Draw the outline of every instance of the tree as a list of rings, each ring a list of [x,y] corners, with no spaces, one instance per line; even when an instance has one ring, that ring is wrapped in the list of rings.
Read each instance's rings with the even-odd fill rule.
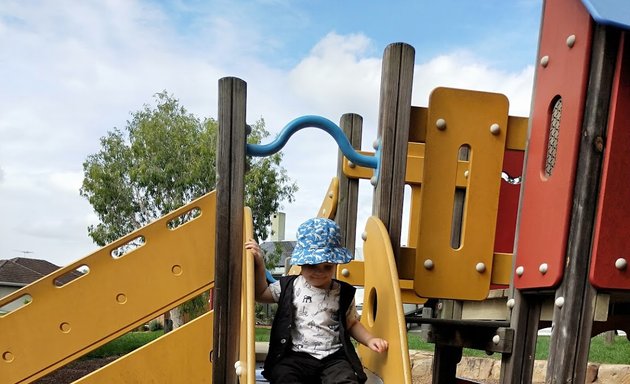
[[[146,105],[140,110],[133,113],[124,130],[114,129],[101,138],[101,149],[95,154],[89,155],[83,165],[84,178],[80,194],[88,199],[99,219],[99,224],[88,226],[88,233],[97,244],[102,246],[166,214],[215,188],[216,143],[219,124],[212,118],[200,119],[187,111],[175,98],[165,91],[155,95],[156,107]],[[271,214],[278,210],[281,200],[292,202],[297,186],[290,179],[281,164],[282,154],[278,153],[271,156],[262,158],[248,158],[245,189],[246,203],[254,211],[254,230],[258,240],[267,238]],[[270,134],[265,129],[264,119],[260,119],[251,126],[251,132],[248,138],[248,143],[259,143]]]

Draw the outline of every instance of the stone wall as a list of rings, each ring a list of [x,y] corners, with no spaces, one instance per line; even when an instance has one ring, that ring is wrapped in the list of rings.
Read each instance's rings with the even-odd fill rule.
[[[499,384],[500,372],[500,360],[490,358],[464,357],[458,366],[457,373],[458,377],[464,378],[487,384]],[[597,364],[593,363],[589,363],[587,370],[587,379],[585,384],[630,384],[630,365]],[[413,384],[431,384],[432,353],[421,351],[410,351],[410,356],[411,360]],[[532,384],[545,384],[547,361],[535,361],[534,372]]]

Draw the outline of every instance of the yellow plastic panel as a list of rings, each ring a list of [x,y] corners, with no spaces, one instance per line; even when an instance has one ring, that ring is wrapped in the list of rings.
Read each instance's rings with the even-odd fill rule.
[[[407,166],[406,170],[405,183],[410,184],[419,184],[422,182],[423,172],[424,148],[424,143],[409,142],[408,147]],[[356,165],[354,164],[351,165],[348,159],[344,157],[343,166],[343,172],[348,178],[355,179],[370,179],[373,175],[373,169]],[[358,151],[358,153],[368,156],[374,156],[374,153],[362,151]]]
[[[354,260],[346,264],[338,265],[336,273],[336,278],[339,280],[344,281],[352,285],[359,286],[364,286],[364,263],[365,262],[361,261]]]
[[[239,382],[242,384],[255,384],[255,366],[256,362],[255,353],[255,299],[254,276],[254,259],[251,252],[243,250],[243,274],[241,296],[241,310],[240,335],[239,361],[240,371]],[[254,238],[252,213],[250,208],[246,207],[244,217],[244,239],[249,239]]]
[[[398,275],[389,236],[385,227],[379,219],[373,216],[368,219],[366,226],[367,237],[363,246],[365,262],[365,289],[364,304],[361,322],[373,335],[386,339],[389,343],[389,350],[385,353],[376,353],[361,344],[358,349],[363,365],[369,370],[377,374],[386,383],[398,383],[402,384],[411,383],[411,372],[407,338],[406,324],[403,312]]]
[[[212,364],[209,357],[213,346],[213,312],[209,312],[144,346],[75,382],[79,384],[124,383],[190,383],[207,384],[212,383]]]
[[[0,318],[0,358],[0,377],[4,382],[17,383],[34,380],[99,346],[150,320],[208,289],[214,277],[215,192],[212,192],[189,204],[75,262],[0,300],[0,307],[24,295],[33,297],[30,303]],[[90,269],[88,273],[60,287],[55,285],[55,279],[74,271],[82,265]],[[118,258],[113,257],[112,252],[139,238],[144,239],[144,244]],[[199,213],[197,217],[173,229],[174,221],[191,211]]]
[[[318,212],[317,217],[327,218],[333,220],[335,216],[338,202],[339,186],[339,182],[337,177],[333,177],[325,195],[324,199]]]
[[[422,188],[422,213],[418,238],[414,283],[415,292],[421,297],[469,300],[483,300],[488,294],[492,271],[494,240],[503,157],[505,148],[508,114],[508,101],[504,95],[444,88],[436,88],[430,96],[425,154],[424,177]],[[463,211],[460,246],[455,250],[451,245],[451,234],[457,181],[463,169],[460,165],[459,154],[462,147],[470,147],[468,171],[465,178],[467,185]]]

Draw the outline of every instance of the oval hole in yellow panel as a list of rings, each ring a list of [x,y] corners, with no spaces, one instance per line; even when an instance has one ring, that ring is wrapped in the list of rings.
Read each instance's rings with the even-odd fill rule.
[[[145,240],[144,236],[139,236],[117,247],[110,252],[111,256],[115,259],[117,259],[137,249],[145,244]]]
[[[73,270],[69,271],[53,280],[53,284],[58,287],[61,287],[71,282],[88,274],[90,270],[88,266],[84,264]]]
[[[465,208],[466,196],[466,188],[461,188],[455,187],[454,194],[452,215],[451,228],[451,249],[460,249],[462,242],[462,227]],[[471,154],[471,147],[465,143],[459,148],[458,153],[457,161],[469,161]],[[456,181],[458,175],[454,175]],[[459,167],[456,168],[459,172]]]
[[[0,317],[7,315],[11,312],[16,310],[27,305],[32,302],[32,298],[29,294],[25,294],[4,305],[0,309]]]
[[[167,222],[167,229],[174,230],[191,221],[195,219],[201,215],[201,209],[198,207],[196,207],[190,210],[189,210],[175,218]]]
[[[548,128],[546,132],[546,150],[544,168],[544,177],[547,178],[551,177],[556,163],[557,152],[562,111],[562,98],[559,96],[555,96],[550,104],[548,115]]]
[[[378,295],[376,290],[373,286],[369,291],[368,310],[368,323],[371,327],[376,320],[378,311]],[[366,310],[365,306],[363,309]]]

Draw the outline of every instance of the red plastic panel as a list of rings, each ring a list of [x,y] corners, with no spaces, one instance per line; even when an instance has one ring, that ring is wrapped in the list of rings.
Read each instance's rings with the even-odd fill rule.
[[[500,189],[498,211],[497,221],[495,235],[494,249],[495,253],[513,253],[517,218],[521,184],[512,184],[502,179]],[[524,151],[506,150],[504,156],[503,171],[510,177],[514,179],[521,178],[523,170],[524,156]],[[491,284],[490,289],[498,289],[507,287],[503,285]]]
[[[603,172],[598,207],[598,215],[596,219],[595,234],[590,272],[590,281],[597,288],[630,290],[630,269],[627,265],[630,260],[628,241],[630,237],[630,190],[628,186],[628,176],[630,168],[630,114],[630,49],[630,39],[624,35],[617,64],[612,93]]]
[[[494,251],[500,253],[512,253],[513,251],[519,199],[520,195],[520,184],[511,184],[502,179],[500,189],[498,213],[495,236]],[[506,150],[504,156],[503,171],[508,174],[511,178],[520,178],[523,172],[524,152],[511,150]]]
[[[563,275],[575,174],[576,161],[582,120],[589,65],[592,22],[588,13],[580,2],[574,1],[546,1],[544,7],[530,134],[524,183],[524,191],[520,214],[516,261],[515,286],[520,289],[553,287],[559,283]],[[550,176],[545,170],[547,155],[552,109],[559,96],[562,101],[562,107],[554,165]],[[575,37],[573,46],[568,43],[570,35]]]

